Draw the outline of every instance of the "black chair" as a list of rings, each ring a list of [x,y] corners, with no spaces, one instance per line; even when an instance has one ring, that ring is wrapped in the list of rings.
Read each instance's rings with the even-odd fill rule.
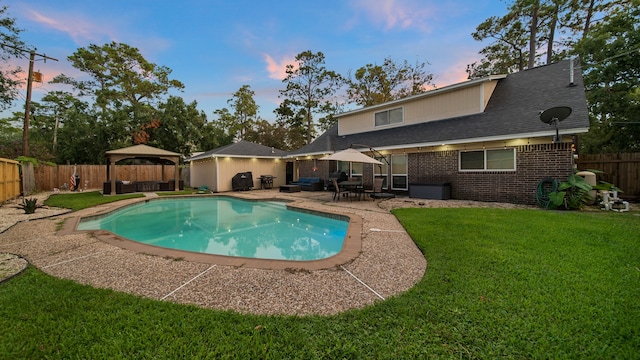
[[[384,180],[383,178],[375,178],[374,181],[373,188],[371,189],[365,189],[364,192],[366,194],[370,194],[371,197],[375,200],[376,193],[377,194],[383,193],[382,192],[382,188]]]
[[[349,196],[349,190],[340,187],[336,179],[332,180],[334,188],[333,200],[335,201],[339,201],[340,199],[340,195],[345,196]]]

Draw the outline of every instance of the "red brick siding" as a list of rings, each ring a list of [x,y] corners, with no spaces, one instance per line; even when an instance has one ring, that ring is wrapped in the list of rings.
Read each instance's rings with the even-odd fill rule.
[[[521,204],[536,204],[535,195],[538,183],[542,178],[549,177],[564,180],[573,172],[573,166],[571,144],[567,143],[557,144],[525,145],[516,147],[516,171],[504,172],[458,172],[458,151],[451,151],[416,153],[412,153],[408,155],[409,183],[450,182],[453,199],[503,202]]]
[[[336,166],[334,161],[316,160],[314,164],[314,160],[299,160],[298,163],[299,177],[317,177],[325,179],[330,172],[335,171],[335,166]],[[318,169],[314,172],[314,165]],[[332,165],[331,170],[329,169]]]

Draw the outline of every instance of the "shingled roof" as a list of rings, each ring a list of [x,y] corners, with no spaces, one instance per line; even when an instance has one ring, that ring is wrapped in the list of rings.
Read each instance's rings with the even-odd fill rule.
[[[273,158],[279,158],[287,154],[285,151],[243,140],[224,146],[199,154],[188,159],[185,161],[190,161],[219,156],[240,157],[250,157]]]
[[[568,106],[572,108],[572,114],[558,125],[561,134],[574,134],[587,132],[589,127],[588,112],[581,73],[577,67],[573,74],[573,83],[570,85],[571,73],[570,59],[560,62],[514,73],[498,81],[497,85],[483,113],[368,132],[339,136],[337,123],[331,128],[311,143],[297,150],[289,152],[289,156],[320,154],[341,150],[349,147],[353,144],[365,144],[378,150],[449,144],[454,144],[544,136],[554,137],[555,127],[540,121],[539,115],[541,111],[558,106]]]

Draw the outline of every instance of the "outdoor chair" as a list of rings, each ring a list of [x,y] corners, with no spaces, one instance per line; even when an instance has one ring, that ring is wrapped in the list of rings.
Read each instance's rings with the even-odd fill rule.
[[[383,178],[376,178],[375,180],[374,178],[373,188],[371,189],[365,189],[364,192],[366,194],[370,194],[370,195],[375,201],[375,194],[376,194],[382,193],[382,188],[384,180]]]
[[[334,188],[333,200],[335,201],[339,201],[340,199],[340,195],[345,196],[349,196],[349,192],[347,189],[343,188],[340,187],[337,181],[337,179],[332,180]]]

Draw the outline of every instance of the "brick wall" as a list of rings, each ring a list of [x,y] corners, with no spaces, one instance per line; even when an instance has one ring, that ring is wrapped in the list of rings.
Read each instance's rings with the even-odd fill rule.
[[[334,161],[318,160],[315,161],[311,160],[301,160],[297,161],[299,173],[299,177],[318,177],[326,180],[328,174],[330,173],[330,165],[333,164],[332,171],[335,171],[335,166],[336,166]],[[314,172],[314,166],[316,169]]]
[[[535,194],[539,181],[546,177],[550,177],[563,181],[573,172],[573,162],[571,144],[567,143],[557,144],[525,145],[516,147],[516,171],[506,172],[458,172],[458,151],[451,151],[416,153],[408,154],[409,183],[450,182],[451,186],[452,198],[465,200],[489,201],[536,205]]]

